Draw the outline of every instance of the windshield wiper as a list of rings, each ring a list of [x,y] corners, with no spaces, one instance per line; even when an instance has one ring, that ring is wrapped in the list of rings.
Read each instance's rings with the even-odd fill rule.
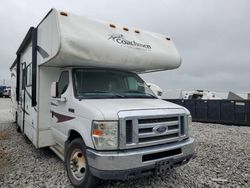
[[[125,98],[125,96],[115,92],[103,90],[95,90],[91,92],[96,93],[109,93],[113,95],[121,98]]]
[[[145,93],[147,94],[145,95],[153,98],[158,98],[154,95],[149,93]]]
[[[142,94],[142,96],[138,96],[138,95],[136,96],[142,98],[144,97],[149,98],[147,97],[158,98],[152,94],[148,93],[146,93],[134,90],[128,90],[126,91],[122,91],[125,93],[129,93],[133,94],[134,93],[135,94]]]

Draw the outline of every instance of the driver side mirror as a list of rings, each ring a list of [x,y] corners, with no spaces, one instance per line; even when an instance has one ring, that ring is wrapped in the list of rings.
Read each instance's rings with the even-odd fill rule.
[[[58,95],[58,82],[52,82],[51,87],[51,97],[56,98]]]

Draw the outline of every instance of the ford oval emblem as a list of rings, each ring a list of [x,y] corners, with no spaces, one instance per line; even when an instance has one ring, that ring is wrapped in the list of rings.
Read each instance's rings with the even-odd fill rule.
[[[155,133],[161,134],[166,132],[167,131],[167,127],[165,126],[155,126],[157,127],[153,127],[155,128],[153,129]]]

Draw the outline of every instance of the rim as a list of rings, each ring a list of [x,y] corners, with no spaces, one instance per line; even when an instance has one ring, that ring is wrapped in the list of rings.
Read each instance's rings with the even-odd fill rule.
[[[75,179],[77,179],[79,181],[83,180],[85,176],[86,172],[86,161],[85,157],[83,153],[80,149],[76,149],[71,153],[70,162],[70,170]]]

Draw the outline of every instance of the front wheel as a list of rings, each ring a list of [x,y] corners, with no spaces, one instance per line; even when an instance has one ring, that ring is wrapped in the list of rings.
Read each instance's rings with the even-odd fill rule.
[[[89,169],[88,162],[86,156],[86,147],[82,139],[81,138],[77,138],[70,142],[67,148],[65,159],[67,173],[70,181],[74,187],[79,187],[90,188],[95,187],[96,183],[97,185],[98,180],[97,178],[93,176]]]

